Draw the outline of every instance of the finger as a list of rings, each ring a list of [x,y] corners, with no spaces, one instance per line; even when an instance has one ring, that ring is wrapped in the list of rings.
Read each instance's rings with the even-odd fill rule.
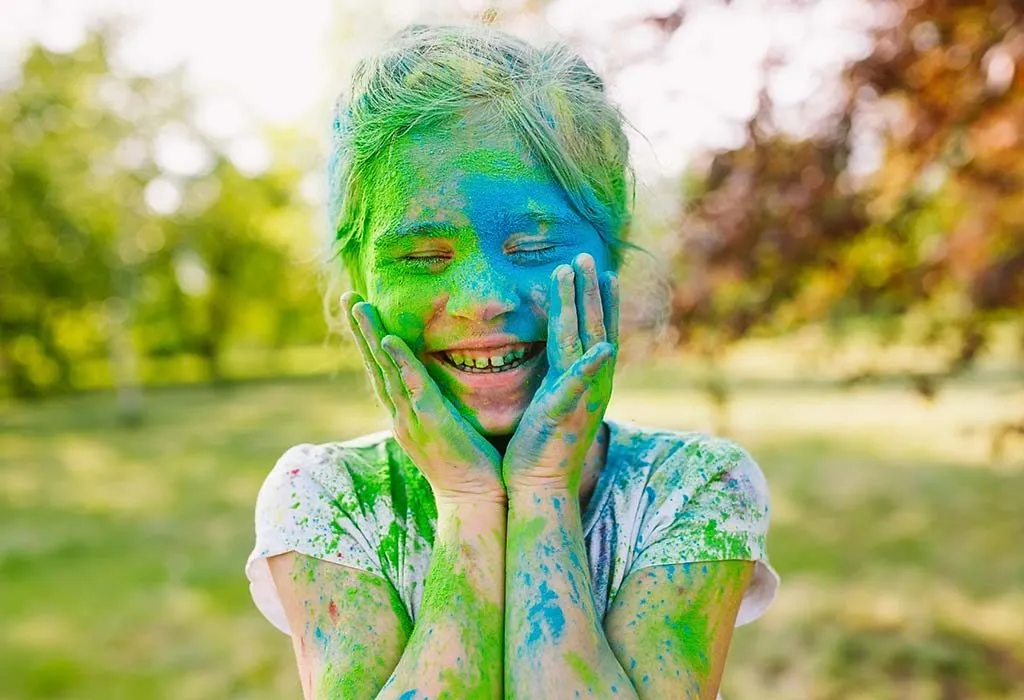
[[[606,340],[606,334],[601,295],[595,261],[590,254],[584,253],[577,256],[574,262],[575,278],[575,292],[577,312],[579,320],[579,326],[578,330],[583,349],[588,350],[595,344]]]
[[[608,342],[597,343],[578,360],[570,368],[559,380],[553,388],[552,392],[553,402],[549,409],[550,416],[555,419],[560,419],[575,410],[581,399],[593,383],[595,379],[601,375],[602,368],[606,367],[615,352]]]
[[[343,314],[346,324],[355,344],[373,387],[376,393],[378,386],[383,387],[383,378],[379,367],[374,360],[367,340],[357,318],[358,314],[355,307],[363,301],[359,295],[353,292],[348,292],[341,297]]]
[[[385,348],[385,342],[392,345],[398,338],[392,335],[386,335],[381,338],[380,349],[380,362],[386,388],[391,399],[394,403],[397,411],[404,416],[407,416],[411,408],[409,394],[399,367],[393,355]]]
[[[354,339],[357,332],[354,323],[352,315],[352,310],[355,304],[363,301],[360,295],[352,291],[350,291],[343,294],[340,299],[341,303],[341,312],[347,328],[352,335]]]
[[[549,311],[547,348],[549,367],[553,368],[559,373],[566,371],[584,353],[579,335],[578,320],[576,309],[573,267],[566,265],[559,265],[553,272],[550,284],[551,307]]]
[[[429,378],[424,378],[426,371],[421,362],[416,358],[403,340],[396,335],[386,335],[381,342],[381,347],[391,360],[396,372],[396,378],[403,386],[403,391],[411,403],[411,409],[418,410],[418,404],[422,403]]]
[[[366,302],[358,301],[351,308],[351,327],[367,373],[370,377],[373,389],[378,399],[391,415],[395,416],[396,408],[388,393],[387,383],[381,365],[380,358],[375,356],[374,346],[379,345],[375,332],[373,322],[369,317],[368,312],[373,307]]]
[[[618,348],[619,330],[619,292],[618,277],[615,272],[609,271],[603,275],[601,286],[601,295],[604,323],[607,341]]]

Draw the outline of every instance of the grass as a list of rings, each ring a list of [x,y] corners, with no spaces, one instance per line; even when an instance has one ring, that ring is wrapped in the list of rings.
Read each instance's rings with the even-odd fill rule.
[[[0,693],[13,700],[68,698],[115,700],[126,698],[279,698],[300,696],[288,640],[259,616],[249,599],[241,567],[252,544],[251,514],[256,490],[277,456],[293,443],[349,437],[383,427],[383,415],[369,404],[362,377],[342,373],[333,379],[315,378],[233,386],[219,391],[202,387],[160,389],[147,395],[146,424],[136,430],[117,426],[112,397],[97,393],[7,409],[0,419]],[[1021,415],[1024,391],[997,380],[960,380],[928,404],[898,386],[873,386],[842,392],[802,377],[738,384],[728,415],[732,433],[761,461],[773,493],[773,525],[768,549],[784,581],[775,605],[763,619],[737,631],[723,690],[726,699],[942,698],[1024,698],[1024,447],[1019,440],[996,464],[989,457],[986,426]],[[636,365],[622,369],[609,416],[667,427],[701,428],[713,423],[708,404],[673,367]]]

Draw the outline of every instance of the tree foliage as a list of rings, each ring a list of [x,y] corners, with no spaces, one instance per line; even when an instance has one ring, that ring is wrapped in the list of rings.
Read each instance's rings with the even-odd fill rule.
[[[692,178],[688,216],[680,229],[672,316],[677,342],[713,355],[738,338],[820,322],[840,326],[845,320],[870,318],[887,331],[943,348],[948,360],[945,374],[968,367],[985,349],[995,324],[1019,321],[1024,301],[1024,21],[1020,4],[994,0],[972,3],[935,0],[874,1],[880,20],[874,30],[872,51],[843,71],[844,97],[814,135],[798,139],[776,127],[774,106],[765,91],[742,148],[714,154],[706,173]],[[880,147],[878,167],[868,174],[852,166],[867,143]],[[681,9],[674,23],[657,17],[664,32],[674,32],[686,18]],[[935,389],[932,381],[916,376],[917,386],[927,393]],[[775,69],[770,56],[765,72]]]
[[[19,81],[0,95],[0,371],[8,394],[27,396],[119,381],[153,381],[162,370],[148,359],[192,356],[204,377],[218,381],[223,375],[222,358],[227,344],[271,347],[323,339],[317,284],[304,265],[311,260],[311,213],[300,196],[300,180],[311,167],[312,150],[300,140],[282,134],[271,167],[257,174],[243,172],[191,123],[195,107],[176,73],[147,79],[114,71],[107,59],[108,32],[99,32],[70,54],[57,54],[35,46],[24,60]],[[191,170],[168,169],[159,152],[169,133],[198,154]],[[84,376],[88,368],[99,366],[99,376]],[[135,377],[125,371],[139,364]]]

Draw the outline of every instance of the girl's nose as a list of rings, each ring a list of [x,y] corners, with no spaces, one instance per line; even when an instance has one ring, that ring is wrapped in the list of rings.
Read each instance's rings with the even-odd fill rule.
[[[480,261],[479,264],[466,264],[463,274],[456,275],[456,283],[450,291],[447,307],[449,315],[473,321],[489,321],[518,307],[519,303],[516,282],[508,273],[498,269],[488,261]]]

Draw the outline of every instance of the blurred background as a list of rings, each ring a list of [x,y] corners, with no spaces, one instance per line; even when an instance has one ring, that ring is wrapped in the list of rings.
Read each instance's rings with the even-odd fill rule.
[[[600,71],[628,119],[637,178],[635,239],[653,255],[632,257],[623,273],[626,342],[609,417],[668,427],[718,431],[741,441],[762,463],[774,496],[769,551],[784,583],[765,618],[737,632],[722,691],[728,699],[1024,698],[1024,58],[1024,4],[1016,0],[631,0],[252,1],[0,0],[0,696],[7,698],[299,698],[290,645],[251,605],[242,567],[251,546],[254,495],[277,457],[294,443],[343,439],[387,426],[345,340],[328,332],[322,303],[323,167],[330,108],[356,61],[410,21],[485,21],[537,41],[566,39]]]

